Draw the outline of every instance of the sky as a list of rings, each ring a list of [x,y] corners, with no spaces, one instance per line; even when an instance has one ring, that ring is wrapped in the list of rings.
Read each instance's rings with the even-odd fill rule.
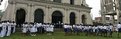
[[[90,6],[88,7],[92,7],[91,14],[91,15],[93,19],[93,21],[95,17],[100,17],[100,13],[99,15],[100,11],[99,13],[100,7],[100,0],[86,0],[86,3]],[[4,0],[2,3],[2,5],[0,5],[0,10],[5,10],[7,4],[7,0]]]
[[[88,7],[92,7],[91,14],[91,15],[93,18],[94,19],[96,17],[100,17],[101,16],[99,10],[101,10],[100,7],[100,0],[86,0],[86,3],[90,6]]]

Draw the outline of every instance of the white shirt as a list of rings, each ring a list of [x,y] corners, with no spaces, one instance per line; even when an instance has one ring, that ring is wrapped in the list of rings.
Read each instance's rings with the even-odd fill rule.
[[[90,28],[87,26],[84,27],[85,31],[86,30]]]
[[[46,31],[49,31],[50,27],[49,25],[46,25],[44,26]]]
[[[2,27],[2,24],[0,24],[0,27]]]
[[[64,28],[68,28],[67,25],[64,25]]]
[[[121,24],[117,24],[117,28],[121,28]]]
[[[73,25],[74,29],[76,26],[77,25]]]
[[[103,26],[99,26],[100,29],[103,29]]]
[[[48,27],[48,31],[53,32],[54,31],[54,27],[55,26],[51,25]]]
[[[31,31],[29,32],[37,32],[37,30],[36,26],[31,26]]]
[[[23,24],[23,28],[22,32],[25,33],[27,32],[27,27],[28,25],[27,24]]]
[[[82,26],[77,26],[77,28],[82,29]]]
[[[72,27],[73,26],[67,25],[67,27],[71,29]]]
[[[107,29],[107,27],[105,26],[103,26],[103,29]]]

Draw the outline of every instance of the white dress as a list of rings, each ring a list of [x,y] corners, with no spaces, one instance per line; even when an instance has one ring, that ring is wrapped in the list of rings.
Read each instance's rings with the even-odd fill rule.
[[[7,35],[8,36],[10,36],[11,32],[11,24],[9,23],[7,23],[8,28]]]
[[[49,25],[44,25],[45,30],[48,32],[49,32]]]
[[[4,37],[6,34],[6,23],[2,23],[2,27],[3,25],[2,29],[3,29],[1,32],[1,37]]]
[[[118,23],[117,28],[121,28],[121,24],[119,24]]]
[[[37,32],[37,28],[34,26],[33,27],[32,25],[31,30],[30,32],[34,33],[32,32]]]
[[[27,25],[25,24],[23,24],[23,28],[22,32],[25,33],[27,32]]]
[[[64,28],[67,28],[67,25],[64,25]]]
[[[54,32],[54,26],[52,25],[50,25],[49,30],[50,32]]]
[[[0,34],[0,38],[2,34],[1,35],[2,30],[3,29],[1,29]],[[0,27],[2,28],[2,24],[0,24]]]
[[[13,23],[13,27],[14,27],[13,33],[15,33],[16,29],[15,31],[16,27],[16,23]]]

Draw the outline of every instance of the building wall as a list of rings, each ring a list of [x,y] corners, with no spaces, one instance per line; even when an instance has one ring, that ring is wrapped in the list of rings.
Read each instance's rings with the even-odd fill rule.
[[[81,2],[87,2],[84,0],[74,0],[74,5],[79,5],[84,4]],[[62,0],[62,3],[66,3],[70,4],[70,0]],[[52,1],[54,0],[50,0]]]
[[[32,2],[28,2],[24,1],[26,2],[21,1],[17,2],[11,1],[9,1],[9,3],[8,7],[5,12],[5,14],[2,18],[2,21],[6,20],[15,21],[16,11],[17,10],[21,8],[25,10],[26,12],[26,17],[25,22],[34,22],[34,13],[36,9],[42,9],[44,12],[44,23],[51,23],[52,21],[52,14],[54,11],[58,11],[62,12],[63,16],[63,23],[70,23],[69,19],[70,21],[69,17],[71,12],[74,12],[76,16],[75,20],[76,18],[76,24],[82,24],[82,19],[81,19],[83,14],[84,15],[86,16],[86,23],[89,24],[93,24],[92,21],[92,17],[90,16],[90,12],[91,8],[87,7],[79,7],[81,8],[66,6],[51,4],[44,3]],[[79,2],[75,1],[77,4],[81,4]]]

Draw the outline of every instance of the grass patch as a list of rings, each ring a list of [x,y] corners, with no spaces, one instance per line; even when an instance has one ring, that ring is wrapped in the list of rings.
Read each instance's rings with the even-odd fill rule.
[[[9,37],[5,37],[1,38],[0,39],[121,39],[121,35],[120,38],[118,38],[116,33],[113,33],[113,37],[108,37],[96,36],[91,35],[87,36],[85,36],[85,33],[80,33],[80,35],[78,36],[76,35],[64,36],[64,32],[60,32],[62,31],[58,32],[55,32],[54,35],[41,34],[36,34],[38,35],[34,37],[32,36],[26,36],[22,34],[19,32],[17,32],[13,34]]]

